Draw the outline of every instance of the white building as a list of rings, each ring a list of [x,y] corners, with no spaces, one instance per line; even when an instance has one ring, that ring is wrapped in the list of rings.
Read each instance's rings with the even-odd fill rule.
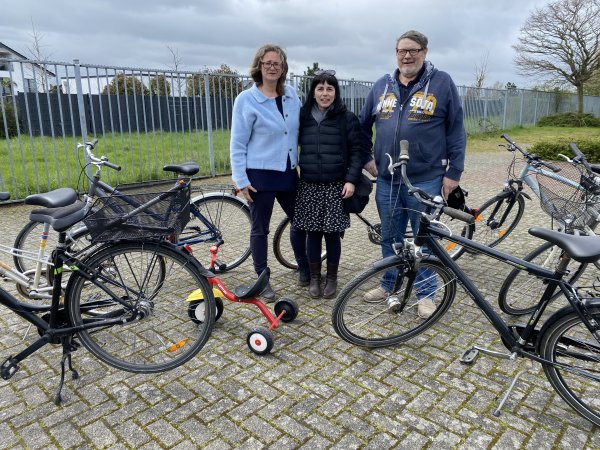
[[[28,58],[0,42],[0,83],[2,95],[13,94],[17,92],[44,92],[50,87],[56,83],[56,74],[48,70],[43,66],[35,63],[27,62],[9,61],[12,60],[19,60],[28,61]]]

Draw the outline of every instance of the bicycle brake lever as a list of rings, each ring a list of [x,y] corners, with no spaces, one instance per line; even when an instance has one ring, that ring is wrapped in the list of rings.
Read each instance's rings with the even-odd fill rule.
[[[400,166],[403,162],[401,162],[393,163],[393,159],[391,155],[388,153],[384,154],[388,157],[389,161],[387,168],[390,174],[393,174],[394,169]]]
[[[559,153],[558,156],[561,157],[565,160],[570,163],[573,163],[573,159],[572,159],[565,155],[561,153]]]

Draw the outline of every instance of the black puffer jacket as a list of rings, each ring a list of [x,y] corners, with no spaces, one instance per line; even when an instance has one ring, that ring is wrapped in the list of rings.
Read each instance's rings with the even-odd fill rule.
[[[365,138],[356,115],[342,107],[328,111],[325,117],[319,125],[310,111],[303,111],[300,118],[300,153],[299,157],[300,177],[305,181],[310,183],[344,181],[356,184],[362,171],[363,149]],[[346,123],[346,138],[342,136],[342,121],[345,117]],[[343,148],[346,143],[347,149]]]

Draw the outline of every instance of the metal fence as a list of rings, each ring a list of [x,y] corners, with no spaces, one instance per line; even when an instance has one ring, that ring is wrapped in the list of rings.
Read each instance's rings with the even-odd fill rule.
[[[14,59],[0,59],[0,191],[10,191],[14,199],[68,185],[77,187],[85,164],[82,154],[76,150],[77,143],[96,137],[99,141],[97,153],[124,167],[120,173],[107,171],[102,175],[112,184],[140,183],[167,179],[161,169],[164,164],[193,160],[201,166],[200,176],[213,176],[230,173],[229,156],[229,134],[234,98],[251,84],[251,78],[240,75],[216,75],[206,72],[174,71],[79,64]],[[576,96],[524,90],[499,90],[458,87],[465,113],[467,133],[489,132],[519,125],[534,125],[540,117],[557,112],[576,110]],[[359,113],[373,82],[339,79],[342,98],[353,112]],[[310,85],[310,78],[291,74],[290,81],[303,100]],[[600,117],[600,97],[585,97],[584,109]]]

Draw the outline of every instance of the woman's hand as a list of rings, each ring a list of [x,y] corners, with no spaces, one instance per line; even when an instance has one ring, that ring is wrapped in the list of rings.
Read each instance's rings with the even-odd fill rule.
[[[354,194],[355,188],[354,184],[350,182],[346,182],[342,190],[342,198],[344,199],[349,198]]]
[[[248,204],[253,202],[250,192],[257,192],[257,190],[251,185],[249,185],[244,188],[239,190]]]

